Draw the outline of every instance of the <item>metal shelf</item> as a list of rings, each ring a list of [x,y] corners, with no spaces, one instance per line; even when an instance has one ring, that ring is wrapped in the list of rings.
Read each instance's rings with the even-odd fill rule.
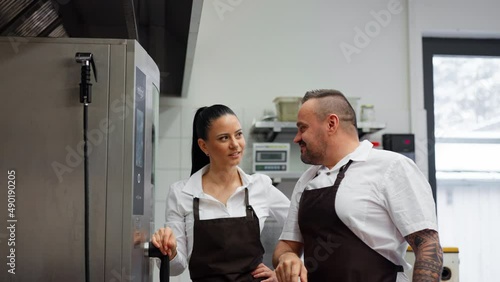
[[[257,121],[252,125],[251,129],[251,133],[257,141],[264,142],[271,142],[275,139],[278,134],[283,133],[290,133],[295,134],[297,131],[296,122],[267,121]],[[367,134],[371,134],[381,130],[385,128],[385,123],[375,122],[358,122],[358,133],[360,137],[361,137]]]
[[[297,130],[296,122],[267,121],[266,121],[257,121],[252,125],[251,129],[251,133],[254,138],[258,141],[263,142],[272,142],[276,137],[279,133],[290,133],[295,134]]]
[[[302,175],[303,171],[289,172],[282,172],[264,171],[260,171],[256,173],[258,173],[267,175],[271,178],[273,179],[277,178],[282,179],[298,179]]]
[[[375,122],[359,122],[357,123],[358,129],[358,133],[359,137],[361,137],[367,134],[371,134],[379,131],[385,128],[386,126],[386,124],[385,123]]]

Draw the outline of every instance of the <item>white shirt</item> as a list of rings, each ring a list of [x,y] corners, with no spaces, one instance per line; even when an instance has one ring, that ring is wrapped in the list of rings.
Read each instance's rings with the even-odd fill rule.
[[[242,217],[246,215],[245,204],[245,194],[244,189],[248,187],[248,195],[249,203],[253,208],[259,220],[260,231],[262,231],[265,222],[268,217],[272,217],[282,226],[287,216],[290,200],[272,184],[271,180],[268,176],[261,174],[248,175],[239,168],[238,168],[243,184],[243,186],[237,188],[233,195],[227,200],[227,205],[225,205],[213,197],[203,192],[202,187],[202,175],[208,170],[209,164],[203,168],[194,174],[188,179],[177,182],[171,185],[167,200],[166,219],[168,227],[172,228],[177,240],[177,255],[170,263],[170,275],[174,276],[182,273],[186,268],[193,249],[193,229],[194,225],[193,208],[193,198],[196,197],[200,198],[199,207],[199,212],[200,220],[234,217]]]
[[[313,166],[306,171],[297,182],[293,192],[289,214],[282,233],[280,239],[293,241],[304,242],[298,224],[298,205],[303,191],[332,186],[341,167],[352,158],[353,162],[347,170],[338,190],[335,202],[335,210],[342,222],[366,244],[396,265],[401,265],[406,269],[411,267],[404,259],[408,245],[404,237],[415,232],[425,229],[437,230],[437,225],[434,201],[429,183],[412,160],[400,154],[383,150],[373,149],[370,141],[363,141],[355,151],[345,157],[330,170],[323,166]],[[407,281],[403,273],[399,273],[397,281]]]

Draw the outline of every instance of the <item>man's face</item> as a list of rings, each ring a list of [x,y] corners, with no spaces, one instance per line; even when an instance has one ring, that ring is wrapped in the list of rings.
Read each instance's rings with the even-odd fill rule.
[[[327,126],[326,121],[319,120],[315,112],[315,104],[320,100],[316,99],[312,99],[305,102],[298,111],[297,125],[298,131],[293,141],[300,146],[301,156],[302,161],[307,164],[318,165],[322,164],[326,151],[326,132]]]

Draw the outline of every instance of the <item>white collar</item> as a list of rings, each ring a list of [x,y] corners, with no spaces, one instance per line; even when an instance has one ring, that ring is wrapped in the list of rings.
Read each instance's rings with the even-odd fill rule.
[[[182,190],[182,192],[196,197],[199,197],[205,194],[204,193],[202,187],[202,177],[208,170],[211,164],[208,164],[193,174],[187,181]],[[244,172],[240,167],[237,167],[240,176],[244,187],[248,187],[253,181],[252,177]]]
[[[348,163],[349,160],[353,160],[351,161],[356,162],[366,161],[373,146],[371,142],[367,140],[363,140],[363,141],[359,143],[359,145],[354,151],[347,155],[336,164],[331,170],[324,166],[321,166],[318,170],[318,172],[325,171],[332,171],[337,170],[341,167]]]

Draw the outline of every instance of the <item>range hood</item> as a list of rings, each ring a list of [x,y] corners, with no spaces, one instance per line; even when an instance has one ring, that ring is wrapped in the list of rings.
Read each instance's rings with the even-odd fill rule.
[[[162,95],[181,97],[186,95],[187,87],[192,67],[194,53],[203,4],[203,0],[54,0],[0,0],[0,36],[15,37],[64,37],[136,39],[142,45],[157,64],[161,73],[160,89]]]

